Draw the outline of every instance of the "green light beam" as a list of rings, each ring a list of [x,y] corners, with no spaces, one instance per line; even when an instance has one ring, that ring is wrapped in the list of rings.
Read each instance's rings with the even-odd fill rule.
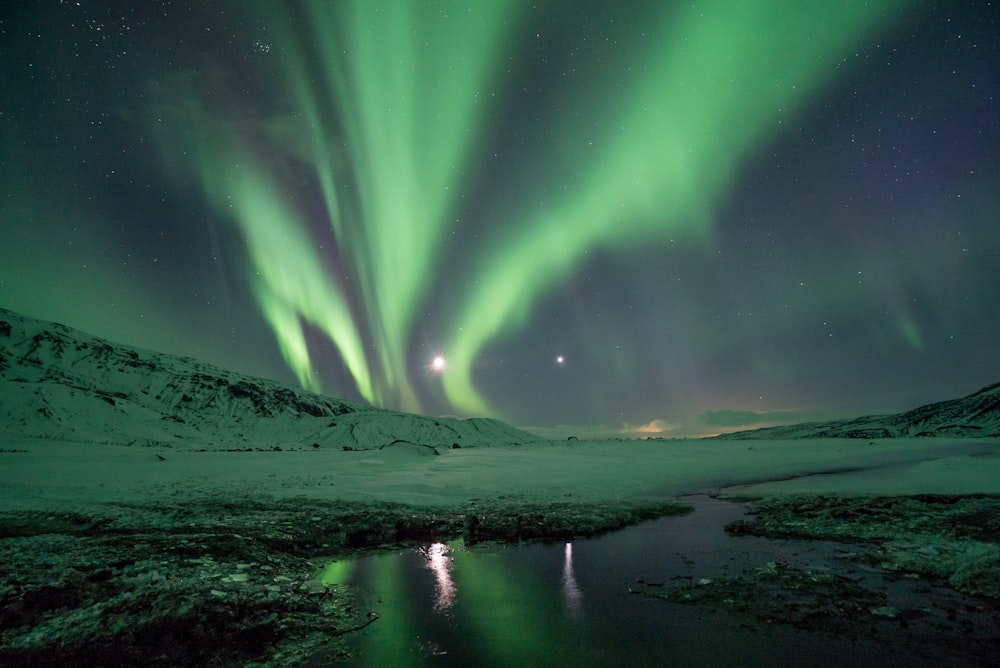
[[[408,378],[405,351],[417,306],[425,299],[430,279],[435,276],[449,214],[461,190],[464,168],[480,134],[490,82],[496,71],[502,45],[518,2],[467,3],[456,0],[422,8],[406,0],[388,2],[310,3],[304,6],[306,34],[289,28],[282,39],[295,113],[305,120],[295,126],[292,145],[307,153],[324,196],[330,223],[342,254],[359,280],[358,299],[379,360],[371,379],[376,395],[405,410],[420,410]],[[353,177],[355,206],[349,210],[339,181]],[[287,323],[272,323],[277,331],[288,327]],[[348,160],[352,174],[345,174],[344,163]],[[287,19],[276,24],[292,26]]]
[[[220,160],[217,156],[229,157],[239,149],[231,148],[227,150],[209,150],[201,154],[201,172],[206,191],[217,209],[229,212],[244,233],[249,254],[255,271],[252,282],[260,307],[273,329],[285,359],[303,386],[319,392],[319,384],[314,375],[300,318],[314,325],[335,342],[363,397],[374,402],[379,400],[378,388],[372,385],[367,361],[357,326],[347,303],[336,290],[331,289],[329,278],[305,229],[306,225],[299,214],[284,204],[282,197],[266,174],[258,172],[255,160],[248,158],[242,161]]]
[[[553,174],[569,173],[586,164],[581,187],[534,215],[510,233],[483,261],[484,271],[465,297],[464,308],[451,330],[457,333],[449,345],[450,370],[443,382],[449,401],[463,413],[484,415],[496,414],[472,382],[476,357],[489,341],[526,325],[535,301],[558,282],[566,279],[594,246],[621,250],[681,233],[705,240],[710,235],[711,209],[751,152],[778,133],[790,110],[818,91],[836,72],[836,61],[898,14],[905,2],[802,3],[786,0],[748,3],[700,3],[675,15],[664,14],[658,51],[638,71],[620,108],[625,110],[601,123],[607,133],[595,137],[594,126],[564,129],[562,145],[582,147],[551,167]],[[583,148],[592,141],[599,151],[596,157],[586,157]]]

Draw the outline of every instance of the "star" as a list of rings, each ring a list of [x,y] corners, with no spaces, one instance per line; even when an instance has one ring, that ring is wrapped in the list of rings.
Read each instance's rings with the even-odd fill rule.
[[[447,366],[447,362],[446,358],[442,355],[438,355],[433,358],[431,363],[431,367],[434,372],[439,373],[443,372]]]

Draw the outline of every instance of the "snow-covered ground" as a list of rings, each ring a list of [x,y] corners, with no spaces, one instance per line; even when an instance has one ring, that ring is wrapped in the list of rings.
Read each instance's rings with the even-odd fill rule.
[[[234,373],[202,362],[111,343],[57,323],[40,321],[0,308],[0,507],[12,511],[77,511],[122,524],[124,509],[142,515],[141,526],[155,520],[148,510],[218,501],[296,501],[328,504],[389,503],[460,510],[471,505],[493,508],[559,503],[580,506],[612,502],[621,506],[657,502],[700,489],[745,496],[779,493],[810,493],[866,495],[933,493],[1000,493],[1000,438],[814,438],[827,432],[876,433],[991,433],[997,422],[999,388],[995,385],[963,399],[925,407],[904,414],[829,425],[807,425],[793,429],[796,439],[779,432],[751,432],[728,439],[603,441],[546,440],[494,420],[420,416],[381,410]],[[155,521],[171,521],[160,512]]]
[[[696,490],[737,487],[729,491],[742,495],[813,492],[870,495],[933,493],[1000,493],[1000,441],[989,439],[788,440],[755,442],[706,440],[675,441],[539,442],[528,445],[433,450],[403,442],[383,449],[348,451],[308,446],[278,451],[194,451],[163,447],[144,447],[18,438],[8,433],[0,436],[0,506],[9,509],[99,506],[110,504],[179,504],[200,499],[241,497],[360,502],[392,502],[432,506],[463,505],[469,502],[595,501],[662,498]]]
[[[748,485],[738,493],[806,492],[876,494],[1000,492],[1000,438],[802,438],[824,432],[830,425],[812,425],[794,439],[768,440],[769,431],[751,432],[743,439],[600,441],[547,441],[495,420],[437,418],[381,410],[237,374],[199,361],[113,344],[74,329],[0,309],[0,505],[9,509],[179,503],[195,500],[238,497],[459,506],[475,502],[576,502],[657,499],[701,489]],[[868,432],[905,433],[989,433],[998,419],[998,387],[990,387],[970,397],[864,423]]]

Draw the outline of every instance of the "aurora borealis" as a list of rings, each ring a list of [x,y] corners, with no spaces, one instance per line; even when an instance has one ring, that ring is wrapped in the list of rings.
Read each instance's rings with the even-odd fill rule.
[[[942,8],[920,2],[548,2],[160,2],[129,4],[51,1],[3,8],[2,211],[7,242],[0,251],[0,304],[119,341],[180,354],[379,406],[432,414],[494,415],[520,425],[595,425],[607,432],[669,436],[797,417],[900,409],[969,392],[1000,378],[994,339],[1000,325],[1000,91],[997,7]]]

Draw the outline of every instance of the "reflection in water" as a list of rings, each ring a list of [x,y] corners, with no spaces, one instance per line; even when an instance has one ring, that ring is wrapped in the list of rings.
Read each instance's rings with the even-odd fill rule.
[[[456,590],[451,573],[453,562],[452,558],[448,555],[449,547],[443,543],[435,543],[420,550],[426,561],[426,567],[434,573],[436,578],[436,600],[434,609],[437,613],[450,609],[455,601]]]
[[[582,593],[573,570],[573,547],[572,543],[566,543],[564,551],[564,564],[562,578],[565,608],[569,617],[574,620],[580,619],[583,613],[582,602]]]
[[[837,639],[775,626],[763,634],[749,625],[735,623],[728,610],[714,611],[630,594],[628,583],[722,578],[780,557],[801,564],[815,561],[817,549],[794,542],[727,534],[722,527],[745,516],[740,505],[700,496],[688,497],[695,509],[689,515],[668,517],[595,538],[563,543],[465,549],[461,541],[337,561],[322,571],[323,583],[348,585],[378,619],[351,637],[350,664],[369,666],[533,666],[684,665],[799,666],[860,665],[913,666],[900,658],[895,645],[883,650],[848,639]],[[315,660],[305,665],[343,665]],[[822,552],[832,562],[835,548]]]
[[[354,565],[354,560],[346,560],[330,561],[319,575],[319,579],[323,585],[330,586],[349,582],[351,578]]]

